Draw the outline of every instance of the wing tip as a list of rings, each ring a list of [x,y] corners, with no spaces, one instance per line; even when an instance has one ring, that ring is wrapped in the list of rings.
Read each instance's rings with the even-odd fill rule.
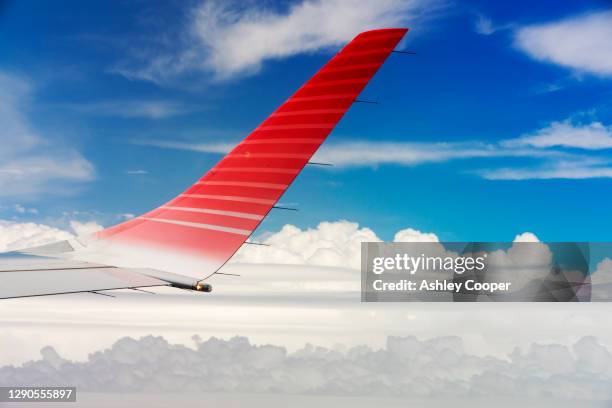
[[[360,33],[355,37],[369,36],[381,34],[389,34],[396,33],[399,35],[397,36],[402,36],[407,33],[410,29],[407,27],[394,27],[390,28],[382,28],[367,30]]]

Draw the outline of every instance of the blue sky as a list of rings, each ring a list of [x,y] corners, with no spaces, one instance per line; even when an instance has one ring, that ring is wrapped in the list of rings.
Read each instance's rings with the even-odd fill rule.
[[[276,211],[260,226],[260,232],[277,230],[286,223],[310,228],[325,220],[347,219],[372,228],[382,239],[391,239],[397,230],[410,227],[453,241],[506,241],[527,230],[548,241],[610,241],[612,182],[612,50],[603,39],[612,32],[612,14],[606,1],[483,2],[479,1],[390,0],[360,4],[360,11],[342,1],[261,3],[195,2],[8,2],[0,12],[0,119],[0,141],[6,146],[0,156],[0,219],[32,221],[61,226],[73,219],[112,224],[161,204],[185,188],[219,160],[224,149],[244,137],[334,54],[354,34],[366,28],[400,25],[412,28],[401,47],[418,52],[418,56],[392,55],[361,96],[380,102],[376,105],[356,104],[347,114],[319,154],[336,165],[331,169],[308,166],[281,201],[299,208],[299,213]]]

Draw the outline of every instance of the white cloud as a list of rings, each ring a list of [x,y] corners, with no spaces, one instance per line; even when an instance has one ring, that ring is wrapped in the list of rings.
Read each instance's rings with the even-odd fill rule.
[[[19,223],[0,220],[0,252],[10,251],[22,249],[51,243],[68,239],[75,238],[72,234],[66,231],[46,225],[31,222],[25,223]]]
[[[409,228],[398,231],[394,236],[393,242],[439,242],[437,235],[433,233],[424,233],[420,231],[410,228]]]
[[[482,177],[489,180],[520,180],[539,179],[543,180],[556,179],[571,179],[576,180],[580,179],[601,178],[612,178],[612,167],[605,166],[606,162],[596,159],[590,160],[586,160],[564,161],[550,162],[544,165],[536,167],[529,167],[501,168],[478,170],[477,173]]]
[[[513,242],[531,242],[533,243],[540,242],[539,238],[534,234],[530,232],[525,232],[515,236]]]
[[[232,258],[232,262],[247,263],[303,264],[308,265],[320,265],[360,269],[360,250],[361,242],[375,242],[381,240],[370,228],[360,228],[357,223],[345,221],[336,222],[322,222],[316,228],[303,230],[292,225],[286,225],[279,231],[267,237],[261,242],[271,246],[259,246],[247,245],[240,249],[236,255]]]
[[[285,225],[280,231],[268,234],[261,242],[271,246],[253,246],[245,245],[232,259],[232,263],[258,263],[314,265],[360,269],[360,242],[377,242],[382,240],[368,227],[361,227],[356,223],[342,220],[334,222],[321,222],[317,227],[303,230],[290,224]],[[75,220],[68,221],[73,233],[46,225],[33,223],[22,223],[0,220],[0,252],[25,248],[59,241],[89,234],[100,230],[104,227],[95,221],[82,222]],[[432,233],[424,233],[411,228],[397,231],[394,241],[431,242],[438,242],[438,237]],[[128,220],[133,214],[121,214]]]
[[[489,35],[493,34],[496,30],[491,19],[482,15],[478,15],[473,27],[478,34]]]
[[[264,239],[256,241],[270,246],[248,245],[241,248],[231,261],[227,272],[240,272],[241,264],[262,264],[264,270],[241,278],[241,284],[245,292],[256,290],[259,294],[281,291],[294,293],[306,291],[320,294],[325,291],[359,291],[359,271],[361,267],[361,242],[380,242],[381,240],[375,232],[354,222],[337,221],[320,223],[316,228],[301,229],[292,225],[285,225],[280,231],[264,235]],[[552,253],[548,245],[541,243],[536,235],[530,232],[515,235],[512,245],[506,250],[494,250],[489,253],[488,261],[491,266],[486,279],[493,282],[500,280],[499,276],[503,275],[503,281],[513,282],[511,292],[520,291],[536,277],[543,278],[550,276]],[[433,233],[426,233],[410,228],[399,230],[394,236],[393,242],[439,243],[439,237]],[[419,250],[430,256],[448,256],[455,257],[460,255],[447,249],[441,245],[429,245]],[[274,264],[315,266],[318,268],[285,270],[271,268]],[[227,290],[235,292],[237,288],[233,287]],[[351,274],[350,269],[358,274]]]
[[[512,28],[515,25],[511,24],[498,25],[493,23],[492,19],[481,14],[478,14],[474,23],[474,28],[475,32],[479,34],[488,36],[493,34],[501,30]]]
[[[501,146],[509,149],[531,147],[548,152],[562,152],[554,148],[567,148],[589,150],[603,150],[612,148],[612,127],[597,121],[586,124],[575,123],[570,119],[559,122],[553,122],[541,129],[514,139],[509,139],[501,142]],[[567,154],[554,160],[546,160],[536,166],[484,169],[475,172],[484,178],[491,180],[566,179],[612,178],[612,169],[611,162],[607,157],[589,155]]]
[[[162,83],[178,75],[194,72],[212,72],[217,79],[224,79],[238,75],[257,72],[265,61],[284,58],[303,53],[314,52],[342,45],[361,31],[374,28],[405,26],[413,27],[438,8],[441,2],[437,0],[383,0],[375,2],[360,2],[349,0],[306,0],[286,6],[283,11],[269,7],[255,7],[236,2],[213,1],[203,1],[188,14],[190,18],[182,35],[177,36],[165,50],[157,49],[149,55],[148,61],[126,63],[114,70],[128,78],[141,79]]]
[[[361,227],[356,223],[343,220],[334,222],[321,222],[316,228],[302,229],[292,225],[286,225],[279,231],[268,236],[260,242],[271,246],[246,245],[242,247],[231,261],[237,263],[257,263],[313,265],[357,269],[361,268],[361,242],[378,242],[382,240],[372,230],[366,227]],[[393,239],[398,242],[439,242],[437,236],[432,233],[425,233],[409,228],[398,231]]]
[[[557,146],[592,150],[601,149],[608,149],[612,148],[612,126],[607,126],[599,122],[594,122],[587,124],[575,124],[570,120],[566,120],[562,122],[553,122],[545,128],[540,129],[534,133],[525,135],[518,138],[509,140],[504,143],[507,146],[533,146],[539,148],[557,147]]]
[[[19,214],[38,214],[38,212],[39,212],[37,208],[29,208],[17,203],[18,204],[14,204],[12,208],[14,212],[18,213]]]
[[[591,293],[593,301],[599,301],[608,302],[612,301],[612,290],[610,290],[610,285],[612,285],[612,259],[606,257],[597,264],[591,276]]]
[[[358,272],[361,267],[361,243],[366,242],[378,242],[382,241],[375,232],[354,222],[342,220],[333,222],[322,222],[314,228],[301,229],[288,223],[277,232],[265,233],[254,241],[265,245],[245,245],[235,254],[224,268],[224,272],[241,274],[247,270],[246,276],[226,288],[222,280],[221,292],[240,293],[250,293],[255,289],[259,294],[308,292],[320,294],[330,292],[355,292],[359,290]],[[0,230],[0,251],[22,249],[75,237],[72,233],[48,226],[31,223],[18,223],[4,221]],[[540,251],[539,247],[527,246],[517,248],[513,246],[508,252],[498,251],[496,264],[524,265],[520,261],[534,258],[533,253]],[[439,237],[433,233],[425,233],[412,228],[406,228],[395,233],[393,242],[439,243]],[[100,230],[104,227],[95,221],[83,222],[73,220],[68,223],[75,235],[83,237]],[[430,255],[458,256],[453,252],[447,251],[441,244],[424,248]],[[537,238],[531,233],[516,235],[515,242],[526,242]],[[287,265],[294,265],[290,272],[286,269]],[[179,267],[177,272],[184,273]],[[95,259],[101,263],[107,261]]]
[[[551,157],[556,158],[569,156],[563,152],[513,146],[503,146],[499,144],[476,142],[431,143],[411,142],[359,141],[345,141],[321,145],[321,149],[313,156],[312,161],[319,162],[331,163],[336,167],[352,167],[373,166],[392,164],[396,165],[413,166],[428,163],[439,163],[453,160],[502,157],[523,157],[544,158]],[[136,140],[131,142],[140,145],[199,152],[203,153],[226,154],[239,143],[198,143],[179,141],[151,140]]]
[[[103,229],[103,226],[94,221],[81,222],[74,220],[69,222],[70,227],[74,233],[58,228],[43,224],[32,222],[21,223],[12,221],[0,220],[0,252],[19,250],[60,241],[73,239],[77,236],[84,236]]]
[[[536,279],[550,279],[551,263],[553,258],[553,254],[548,245],[540,242],[538,238],[532,233],[526,232],[516,236],[511,247],[506,250],[496,250],[489,252],[487,259],[488,270],[485,279],[491,282],[507,281],[511,283],[511,287],[509,293],[522,291],[529,287]]]
[[[365,166],[374,166],[388,164],[411,166],[426,163],[439,163],[453,160],[487,158],[504,157],[533,157],[538,158],[564,155],[559,152],[517,148],[506,148],[497,144],[476,142],[440,143],[424,143],[369,141],[352,141],[325,145],[315,155],[313,160],[331,163],[340,167]]]
[[[28,102],[31,96],[31,85],[23,79],[0,72],[0,122],[2,126],[0,130],[0,143],[2,147],[0,151],[0,196],[7,197],[33,196],[43,193],[56,193],[64,182],[82,182],[91,180],[94,175],[94,166],[78,152],[71,148],[62,146],[59,142],[44,138],[35,131],[25,113]]]
[[[152,139],[150,140],[139,139],[135,140],[132,140],[131,143],[138,145],[171,149],[184,150],[205,153],[226,154],[234,147],[235,147],[238,142],[234,143],[200,143],[177,141]]]
[[[243,246],[231,260],[232,264],[248,263],[271,264],[311,265],[357,270],[361,269],[361,243],[382,241],[375,232],[354,222],[337,221],[320,223],[317,227],[303,230],[292,225],[286,225],[279,231],[258,242],[264,243],[270,246]],[[546,244],[523,244],[540,242],[535,234],[527,232],[515,236],[513,245],[507,250],[491,251],[489,260],[497,273],[504,274],[506,280],[513,283],[513,289],[519,290],[536,275],[544,277],[549,274],[552,255]],[[286,278],[287,274],[280,270],[280,274],[265,274],[275,286],[286,290],[311,289],[317,284],[313,281],[320,276],[312,271],[307,271],[313,276],[304,279],[292,274],[290,279]],[[433,233],[425,233],[412,228],[399,230],[394,236],[393,242],[439,243],[439,237]],[[350,281],[340,282],[339,277],[344,276],[338,268],[323,275],[325,279],[331,280],[330,276],[336,276],[335,289],[343,288],[347,290],[356,287],[350,285]],[[429,255],[458,256],[458,254],[447,250],[440,244],[439,246],[428,246],[422,249]],[[266,279],[260,275],[250,284],[257,285],[257,279]],[[495,282],[495,277],[491,272],[487,277]],[[332,285],[326,285],[328,290]],[[322,291],[323,286],[317,286]]]
[[[162,100],[114,100],[112,101],[103,101],[99,102],[62,105],[64,107],[82,113],[103,116],[110,116],[126,118],[138,118],[161,119],[188,114],[202,109],[200,108],[178,102]]]
[[[556,64],[570,68],[579,72],[584,72],[606,77],[612,76],[612,25],[612,11],[600,11],[549,23],[529,25],[516,30],[514,41],[517,48],[538,60]]]
[[[588,156],[555,148],[573,146],[592,150],[606,146],[608,136],[601,133],[610,131],[597,122],[584,127],[567,125],[566,123],[555,122],[531,136],[505,140],[498,143],[466,142],[436,143],[414,142],[349,141],[325,144],[313,156],[312,161],[334,164],[332,168],[343,168],[386,165],[415,166],[430,163],[442,163],[455,160],[490,159],[501,158],[522,158],[538,160],[538,164],[530,167],[508,167],[476,169],[468,172],[489,180],[567,179],[612,178],[612,168],[608,159]],[[133,144],[216,154],[226,154],[238,143],[198,143],[179,141],[151,140],[135,140]]]
[[[525,398],[534,402],[538,398],[570,400],[579,405],[581,401],[608,401],[612,396],[609,385],[612,380],[612,356],[608,348],[595,337],[582,337],[571,346],[533,343],[523,350],[518,348],[505,358],[475,355],[466,351],[462,337],[443,336],[422,340],[412,336],[388,336],[384,347],[377,349],[364,345],[330,348],[308,344],[295,352],[288,352],[284,346],[252,344],[248,338],[235,336],[227,341],[213,337],[203,342],[197,335],[193,337],[194,347],[172,344],[162,337],[147,336],[137,339],[124,336],[108,348],[92,352],[85,362],[74,362],[64,358],[51,347],[41,349],[42,358],[17,367],[9,366],[0,367],[0,382],[8,385],[53,384],[72,384],[81,391],[106,393],[121,392],[168,393],[225,392],[229,393],[329,395],[396,398],[445,398],[470,406],[468,397]]]
[[[74,220],[70,222],[70,226],[77,236],[86,236],[98,231],[102,230],[104,227],[95,221],[81,222]]]
[[[133,170],[126,170],[125,173],[129,175],[145,175],[150,173],[146,170],[142,169],[135,169]]]

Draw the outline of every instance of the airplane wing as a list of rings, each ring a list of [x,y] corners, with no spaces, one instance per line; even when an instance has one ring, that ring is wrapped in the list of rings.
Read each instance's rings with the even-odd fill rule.
[[[0,299],[5,299],[86,292],[112,296],[103,291],[123,289],[141,290],[151,287],[170,286],[197,291],[208,292],[212,291],[212,285],[199,283],[196,279],[151,268],[125,268],[70,259],[69,255],[75,251],[75,245],[78,249],[79,242],[62,241],[51,244],[14,252],[0,253]]]
[[[193,288],[202,287],[199,282],[217,272],[247,240],[295,179],[403,37],[407,28],[373,30],[361,33],[349,43],[261,124],[197,182],[169,202],[141,216],[104,230],[70,245],[73,250],[39,249],[29,255],[59,257],[68,261],[115,267],[113,278],[118,278],[119,273],[140,275],[178,286],[190,279],[195,282]],[[57,279],[56,286],[67,280],[66,285],[76,285],[73,276],[76,272],[63,272],[62,277]],[[32,272],[4,269],[0,274],[0,286],[5,287],[3,279],[16,273],[26,275]],[[13,284],[15,294],[28,292],[19,285]],[[48,269],[39,271],[50,277],[58,272]],[[78,291],[87,291],[85,283]],[[4,289],[6,293],[13,294],[13,289]],[[98,271],[107,276],[109,271]]]
[[[154,286],[169,286],[170,283],[147,275],[147,270],[119,268],[84,262],[64,261],[60,259],[16,253],[0,255],[0,299],[86,292],[96,293],[107,290],[144,288]]]

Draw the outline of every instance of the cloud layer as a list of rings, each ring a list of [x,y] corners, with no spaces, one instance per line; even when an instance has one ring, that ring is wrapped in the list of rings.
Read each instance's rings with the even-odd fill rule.
[[[124,337],[109,348],[92,353],[86,362],[74,362],[63,359],[51,346],[41,349],[42,359],[26,363],[19,367],[7,366],[0,368],[0,384],[21,386],[33,384],[60,385],[70,384],[86,392],[212,392],[296,394],[404,397],[437,397],[444,396],[462,398],[480,396],[541,398],[553,395],[560,399],[605,401],[612,397],[612,353],[594,337],[582,337],[570,347],[558,344],[533,344],[525,350],[516,349],[504,359],[488,356],[478,356],[465,352],[462,338],[451,336],[420,340],[414,337],[388,337],[384,348],[376,349],[363,345],[347,349],[339,347],[333,349],[309,345],[290,354],[284,347],[272,345],[253,345],[246,337],[235,337],[229,340],[213,338],[203,341],[194,335],[195,348],[171,344],[162,337],[147,336],[139,339]]]
[[[593,74],[604,77],[612,76],[612,28],[612,10],[602,12],[595,12],[554,22],[532,25],[520,28],[516,31],[514,41],[517,48],[535,59],[542,61],[560,65],[577,71]]]

